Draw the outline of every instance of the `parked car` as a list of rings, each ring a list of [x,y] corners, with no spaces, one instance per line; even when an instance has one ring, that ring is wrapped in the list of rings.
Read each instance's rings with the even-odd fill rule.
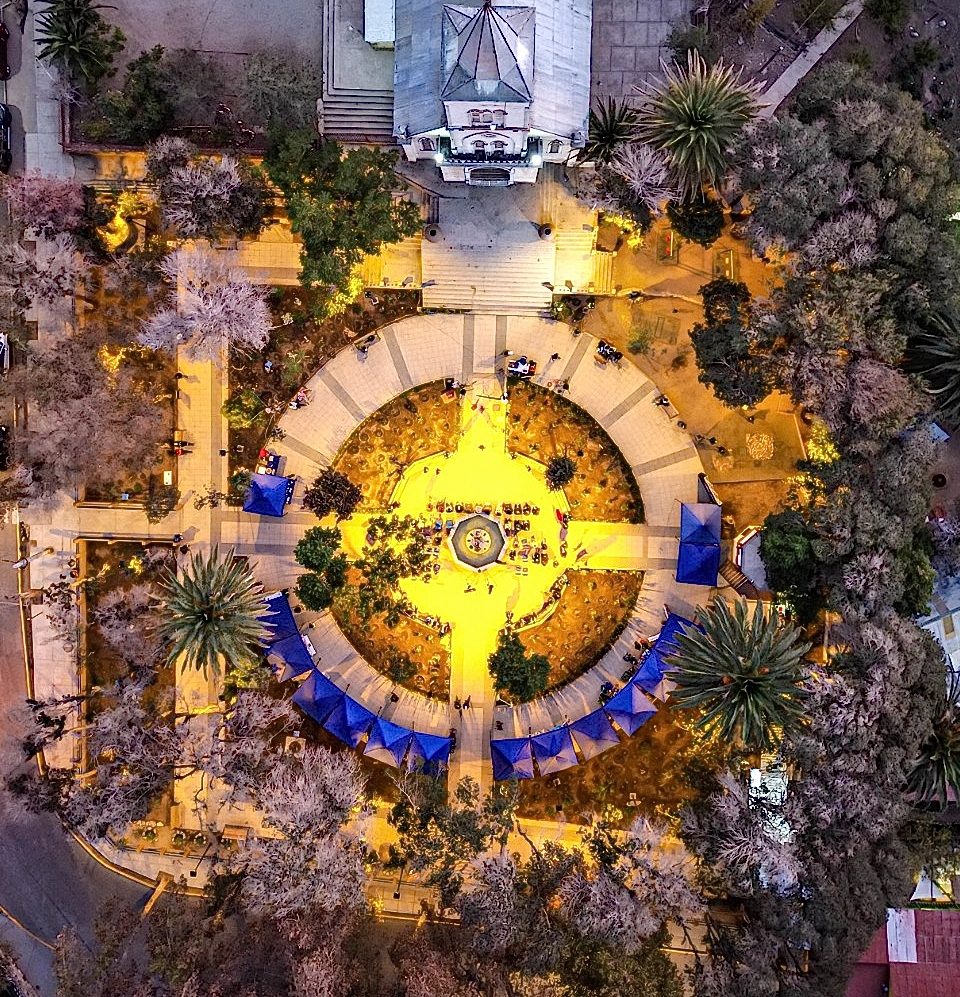
[[[8,173],[12,165],[12,134],[11,129],[13,117],[10,107],[0,102],[0,173]]]
[[[12,73],[8,61],[8,49],[9,31],[4,23],[0,19],[0,80],[10,80]]]

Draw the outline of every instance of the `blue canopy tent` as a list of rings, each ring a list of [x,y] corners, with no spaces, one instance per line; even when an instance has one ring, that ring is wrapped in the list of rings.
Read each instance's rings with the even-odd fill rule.
[[[276,659],[271,661],[279,681],[284,681],[308,671],[313,668],[313,662],[297,626],[287,598],[283,593],[276,593],[266,598],[267,610],[259,619],[265,628],[266,634],[261,643],[268,658]],[[276,658],[282,662],[282,667],[277,667]]]
[[[491,750],[495,780],[518,779],[530,779],[534,777],[534,773],[531,744],[529,737],[520,738],[491,740]]]
[[[323,724],[337,706],[341,704],[344,698],[344,694],[337,686],[318,670],[314,669],[305,681],[301,684],[292,697],[293,702],[311,718],[318,723]]]
[[[577,765],[578,761],[570,733],[567,727],[561,727],[533,736],[531,740],[534,755],[541,775],[545,776]]]
[[[676,579],[680,583],[712,586],[716,585],[720,562],[721,506],[709,503],[681,504],[680,539]]]
[[[409,768],[420,767],[426,774],[436,774],[448,764],[451,747],[451,738],[413,731],[407,762]]]
[[[721,530],[721,506],[713,503],[681,504],[680,541],[700,544],[708,544],[719,543]]]
[[[721,553],[719,544],[713,545],[705,545],[681,542],[679,548],[679,552],[676,575],[676,580],[681,583],[708,586],[716,586],[720,565]]]
[[[655,705],[644,695],[639,684],[631,681],[605,704],[604,708],[613,721],[628,735],[635,733],[656,711]]]
[[[662,684],[665,675],[669,668],[658,650],[654,648],[646,654],[639,668],[632,678],[632,682],[639,686],[645,693],[664,699]]]
[[[243,504],[243,511],[255,514],[276,517],[280,517],[284,515],[287,499],[289,479],[283,476],[254,473],[251,477],[249,486]]]
[[[364,754],[386,764],[397,767],[401,767],[411,742],[412,731],[391,722],[383,718],[379,717],[374,720]]]
[[[572,723],[569,728],[575,745],[585,760],[589,760],[619,743],[619,737],[603,710],[597,710],[580,718]]]
[[[675,613],[669,613],[655,642],[654,647],[659,654],[666,655],[674,652],[676,648],[674,637],[679,633],[696,626],[693,622]]]
[[[331,734],[353,747],[357,746],[362,738],[369,730],[375,718],[373,713],[345,694],[340,702],[323,723],[324,728]]]

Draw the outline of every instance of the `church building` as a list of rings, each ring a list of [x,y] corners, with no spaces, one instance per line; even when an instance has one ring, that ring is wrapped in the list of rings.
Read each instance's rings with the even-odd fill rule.
[[[543,162],[565,162],[586,142],[590,96],[591,0],[533,0],[525,7],[485,0],[480,6],[455,5],[436,0],[395,0],[394,134],[409,161],[434,160],[444,180],[491,187],[535,182]]]

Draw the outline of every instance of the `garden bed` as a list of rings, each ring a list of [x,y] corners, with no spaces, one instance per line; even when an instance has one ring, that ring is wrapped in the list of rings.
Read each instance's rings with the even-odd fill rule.
[[[527,382],[520,382],[511,389],[507,444],[509,449],[545,463],[555,456],[569,456],[578,465],[574,478],[563,489],[574,519],[614,522],[643,523],[643,508],[639,489],[630,469],[616,445],[591,416],[578,406],[555,392]]]
[[[380,408],[363,422],[349,437],[335,458],[332,466],[360,488],[363,496],[357,511],[365,512],[385,509],[403,471],[414,461],[451,448],[459,427],[460,408],[458,404],[446,402],[442,396],[442,381],[426,384],[404,393]]]
[[[339,627],[358,653],[374,668],[393,679],[397,685],[415,692],[445,700],[449,699],[450,657],[448,648],[438,632],[405,615],[395,627],[387,627],[383,615],[375,615],[365,621],[339,610],[335,602],[333,612]],[[415,670],[408,674],[397,666],[397,659],[407,658]]]
[[[643,577],[642,572],[571,570],[566,573],[568,583],[554,611],[541,625],[520,632],[520,636],[528,653],[544,654],[550,661],[548,689],[563,685],[587,670],[606,652],[625,627],[639,598]]]
[[[552,777],[520,782],[520,816],[530,819],[556,820],[559,805],[570,820],[577,821],[582,814],[590,814],[605,806],[614,806],[622,812],[624,826],[637,817],[674,819],[685,803],[701,795],[712,774],[721,770],[728,761],[727,747],[717,739],[711,739],[694,726],[695,713],[662,707],[639,731],[619,745],[581,765],[565,770]]]

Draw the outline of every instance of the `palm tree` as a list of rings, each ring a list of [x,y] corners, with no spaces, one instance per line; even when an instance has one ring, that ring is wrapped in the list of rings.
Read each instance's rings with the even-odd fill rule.
[[[124,35],[118,29],[110,27],[98,12],[105,7],[90,0],[52,0],[37,18],[38,37],[41,43],[39,57],[59,63],[72,79],[92,83],[111,72],[114,55],[123,48]]]
[[[266,631],[259,619],[265,608],[260,585],[245,562],[234,559],[232,549],[223,558],[216,546],[205,559],[202,554],[195,554],[180,576],[170,570],[161,583],[163,603],[157,633],[168,645],[167,661],[172,665],[182,658],[186,667],[219,674],[222,664],[241,666],[257,659],[260,640]]]
[[[580,162],[593,162],[599,166],[609,164],[618,148],[629,141],[635,136],[638,119],[637,111],[625,102],[619,102],[613,97],[600,97],[589,113],[588,141],[577,157]]]
[[[731,148],[743,127],[758,113],[756,96],[762,84],[741,81],[742,70],[736,71],[720,62],[710,68],[696,50],[689,50],[685,70],[675,63],[670,68],[663,66],[664,78],[637,90],[645,95],[639,111],[638,136],[666,155],[669,160],[677,183],[688,198],[697,197],[704,186],[719,187],[725,176]]]
[[[784,627],[758,603],[751,621],[747,615],[746,602],[738,601],[733,612],[726,601],[718,601],[714,606],[702,611],[700,617],[701,629],[690,628],[676,638],[678,651],[671,657],[678,670],[670,676],[678,683],[672,697],[680,707],[703,709],[703,725],[717,728],[724,740],[737,740],[753,750],[768,750],[776,744],[781,732],[797,724],[803,713],[805,668],[803,662],[810,645],[801,641],[801,632],[792,626]]]
[[[960,674],[951,671],[947,689],[938,709],[931,732],[921,745],[918,756],[908,777],[907,788],[916,795],[917,802],[925,803],[938,802],[942,809],[947,805],[951,790],[955,798],[960,798],[960,708],[957,703],[960,698]]]
[[[909,341],[907,352],[907,368],[913,372],[920,374],[945,421],[954,426],[960,425],[960,316],[955,310],[943,310],[926,316],[922,330]]]

